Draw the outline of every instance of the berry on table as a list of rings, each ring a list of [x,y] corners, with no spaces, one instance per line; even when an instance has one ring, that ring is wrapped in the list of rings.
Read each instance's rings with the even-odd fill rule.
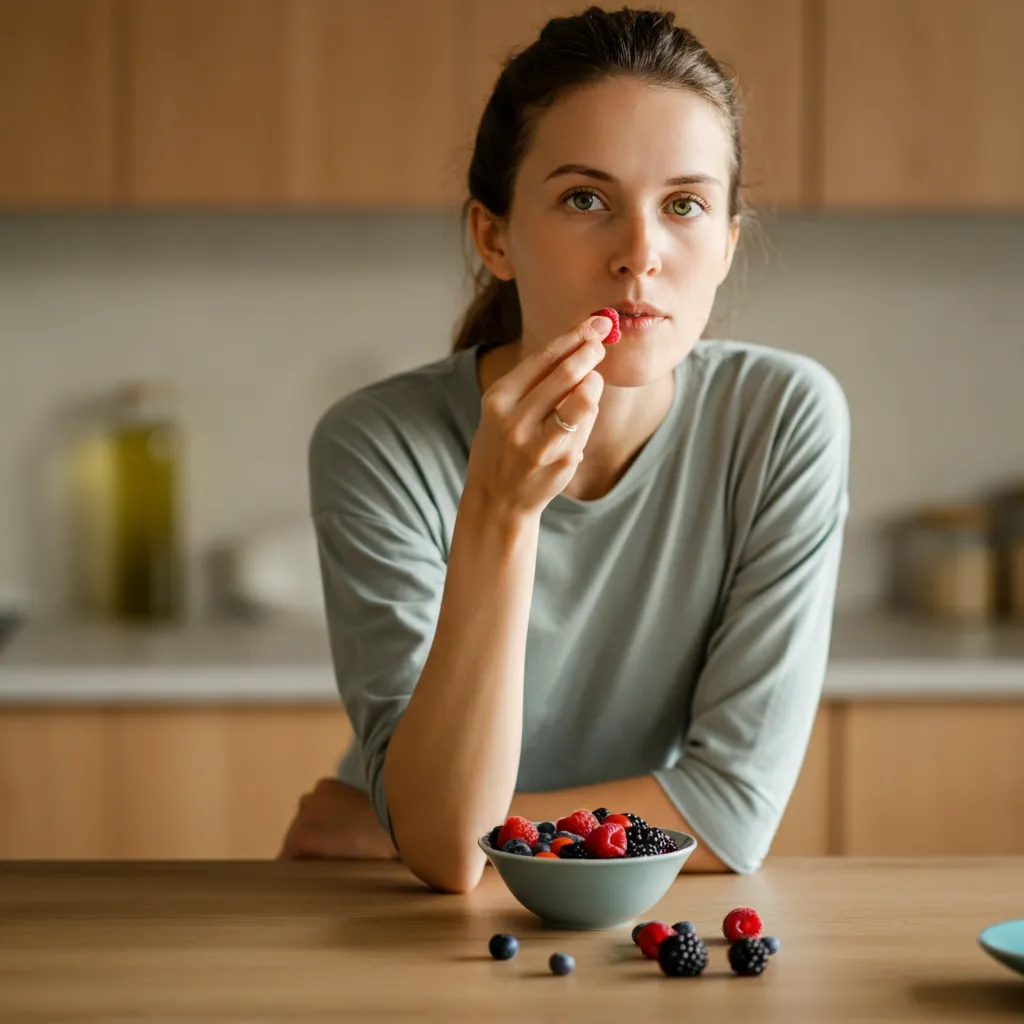
[[[631,932],[632,941],[636,944],[640,933],[650,922],[641,922],[634,926]]]
[[[732,943],[729,948],[728,957],[731,968],[736,974],[746,976],[760,975],[768,965],[770,954],[766,944],[758,938],[743,938]]]
[[[502,933],[493,935],[489,942],[489,950],[492,957],[497,960],[507,960],[513,958],[518,951],[519,947],[518,941],[513,935]]]
[[[625,856],[627,845],[626,831],[621,825],[604,823],[590,832],[584,841],[587,851],[597,859],[609,859]]]
[[[597,818],[588,810],[580,809],[568,816],[557,821],[557,829],[561,831],[568,831],[576,834],[585,839],[588,834],[600,824]]]
[[[754,909],[747,907],[740,907],[729,912],[724,919],[722,927],[723,934],[731,943],[744,938],[756,938],[761,934],[762,922],[760,917]]]
[[[693,932],[669,935],[659,945],[657,951],[657,959],[664,974],[671,977],[697,977],[707,966],[709,959],[708,949],[701,939]]]
[[[556,975],[562,976],[570,974],[575,968],[575,960],[571,955],[561,952],[557,952],[552,954],[549,960],[549,966],[552,972]]]
[[[657,959],[659,945],[667,938],[677,934],[672,928],[663,922],[655,921],[649,923],[638,933],[637,943],[646,959]]]
[[[780,950],[780,942],[778,938],[773,936],[761,936],[761,941],[765,946],[769,954],[770,955],[774,955]]]
[[[524,840],[515,838],[509,840],[502,848],[505,853],[529,857],[533,855],[531,848]]]
[[[696,934],[695,926],[689,921],[680,921],[673,925],[675,931],[680,934]]]
[[[498,840],[499,848],[503,849],[510,839],[521,839],[530,847],[539,841],[539,834],[537,828],[527,819],[517,816],[509,816],[499,832]]]

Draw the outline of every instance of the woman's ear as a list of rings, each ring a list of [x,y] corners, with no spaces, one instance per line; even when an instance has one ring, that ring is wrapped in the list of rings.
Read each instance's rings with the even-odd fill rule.
[[[515,275],[508,253],[507,230],[503,220],[496,217],[478,200],[471,200],[469,212],[469,225],[474,244],[482,261],[495,277],[503,281],[512,281]]]

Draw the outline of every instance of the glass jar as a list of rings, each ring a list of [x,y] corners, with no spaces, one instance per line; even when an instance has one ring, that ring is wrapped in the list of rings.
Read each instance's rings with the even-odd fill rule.
[[[911,605],[916,611],[936,619],[971,621],[986,620],[994,616],[996,603],[997,557],[992,538],[991,512],[986,506],[966,505],[927,508],[912,518],[905,533],[907,582],[906,591]]]

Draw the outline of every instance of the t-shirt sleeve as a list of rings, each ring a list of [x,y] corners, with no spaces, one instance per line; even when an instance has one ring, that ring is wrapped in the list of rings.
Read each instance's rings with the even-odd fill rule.
[[[758,496],[741,537],[739,557],[709,641],[704,664],[695,689],[683,755],[675,766],[654,772],[663,789],[708,847],[731,869],[744,874],[758,869],[768,852],[802,766],[820,698],[826,668],[843,531],[848,509],[849,414],[845,398],[835,379],[821,367],[805,375],[788,400],[788,408],[766,450]]]
[[[423,500],[412,490],[417,475],[414,465],[407,465],[401,438],[389,434],[389,424],[364,405],[347,404],[324,419],[314,433],[310,448],[311,504],[323,586],[330,647],[337,686],[354,732],[353,744],[339,767],[340,778],[367,790],[382,825],[390,832],[383,768],[388,744],[415,688],[433,642],[446,575],[446,557],[442,541],[428,519]]]

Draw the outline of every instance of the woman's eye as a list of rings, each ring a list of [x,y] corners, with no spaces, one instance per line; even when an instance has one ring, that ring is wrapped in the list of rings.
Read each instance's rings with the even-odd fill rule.
[[[597,204],[602,202],[597,194],[587,189],[581,189],[566,196],[562,203],[571,203],[574,209],[579,212],[590,212],[600,208]],[[674,214],[684,219],[690,219],[700,216],[705,210],[701,203],[693,197],[678,197],[671,201],[671,209]]]
[[[704,211],[698,202],[692,198],[688,197],[679,197],[672,201],[673,212],[684,218],[690,218],[698,216]]]
[[[581,212],[588,212],[595,208],[593,202],[601,202],[596,194],[588,190],[581,190],[568,195],[565,201],[571,202],[575,209]],[[582,201],[577,204],[577,200]]]

